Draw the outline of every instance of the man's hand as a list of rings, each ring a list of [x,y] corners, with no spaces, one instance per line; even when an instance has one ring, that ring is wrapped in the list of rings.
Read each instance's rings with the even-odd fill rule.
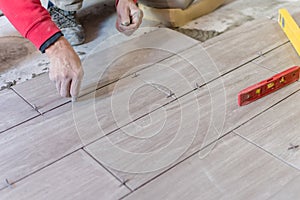
[[[119,0],[119,1],[116,8],[117,8],[117,12],[118,16],[117,18],[116,25],[117,30],[124,34],[128,36],[132,34],[140,25],[142,23],[143,13],[137,6],[133,0]]]
[[[68,97],[72,96],[75,101],[78,96],[80,88],[81,81],[83,77],[83,71],[80,59],[72,47],[69,43],[64,37],[60,37],[54,44],[50,46],[46,49],[46,53],[50,60],[50,65],[49,75],[50,79],[56,83],[56,87],[61,96]]]

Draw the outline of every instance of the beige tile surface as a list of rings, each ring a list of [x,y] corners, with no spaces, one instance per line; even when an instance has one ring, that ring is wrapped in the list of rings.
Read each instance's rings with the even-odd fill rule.
[[[20,97],[14,92],[11,90],[8,89],[0,91],[0,122],[0,133],[8,129],[34,117],[39,115],[39,113],[37,112]]]
[[[206,49],[208,53],[216,64],[219,70],[222,74],[228,72],[249,61],[258,57],[262,53],[266,53],[274,48],[287,42],[288,40],[287,38],[276,21],[265,19],[260,20],[256,20],[251,22],[248,22],[237,28],[227,32],[204,43],[203,44]]]
[[[49,78],[48,73],[47,73],[36,77],[21,84],[19,84],[13,87],[14,89],[15,90],[33,106],[37,106],[36,107],[41,113],[45,113],[45,112],[64,104],[70,101],[70,99],[68,98],[62,98],[57,91],[55,85]]]
[[[293,50],[275,21],[264,19],[257,21],[248,23],[234,30],[228,32],[201,45],[197,42],[171,30],[159,29],[105,50],[105,46],[97,48],[87,56],[83,62],[86,73],[82,89],[83,96],[74,104],[59,96],[46,74],[14,87],[19,94],[45,114],[0,134],[0,196],[11,199],[117,199],[127,194],[129,190],[120,184],[118,180],[80,149],[84,147],[89,153],[132,189],[141,188],[126,198],[133,199],[200,199],[266,199],[270,197],[277,199],[296,196],[290,192],[297,190],[299,172],[290,166],[298,167],[298,149],[288,150],[290,143],[297,145],[297,112],[294,108],[297,104],[299,93],[272,107],[299,89],[299,83],[294,84],[249,105],[244,107],[237,107],[237,94],[241,89],[272,76],[279,68],[268,67],[297,63],[297,58],[293,56]],[[26,104],[17,110],[24,119],[36,112],[20,98],[14,103],[15,94],[9,92],[1,99],[4,107]],[[192,155],[225,133],[231,133],[218,143],[214,143],[198,154]],[[106,46],[115,45],[113,37],[107,39]],[[242,125],[236,132],[246,139],[237,136],[231,131]],[[200,85],[211,82],[195,91],[196,83]],[[18,182],[12,187],[7,187],[6,178],[10,183]],[[11,115],[7,114],[3,113],[4,119]],[[180,162],[191,155],[187,160]],[[95,88],[100,88],[94,93]],[[269,152],[264,152],[260,147]]]
[[[222,79],[218,79],[204,87],[176,100],[156,111],[139,119],[115,132],[86,147],[87,150],[97,159],[112,170],[116,174],[124,180],[128,180],[127,184],[133,189],[137,188],[161,173],[187,156],[200,149],[222,135],[231,131],[249,120],[289,95],[298,89],[299,85],[298,83],[285,88],[265,98],[244,107],[237,106],[237,93],[242,89],[259,79],[274,75],[271,71],[260,67],[254,64],[249,63],[243,67],[223,77]],[[175,79],[169,76],[169,81],[167,86],[172,85]]]
[[[272,154],[277,157],[299,169],[300,169],[300,165],[299,152],[298,148],[294,149],[288,150],[292,145],[299,145],[300,142],[299,137],[298,124],[300,113],[297,108],[299,104],[300,93],[298,91],[296,94],[278,104],[276,106],[250,121],[236,130],[236,134],[237,133],[251,141]]]
[[[279,47],[268,53],[260,57],[253,61],[253,63],[271,70],[277,73],[281,72],[291,67],[300,65],[300,59],[297,53],[294,49],[291,43],[288,43],[284,45]]]
[[[12,129],[0,134],[0,144],[1,148],[0,155],[0,188],[6,187],[5,179],[7,179],[11,182],[15,182],[56,161],[66,155],[83,146],[77,133],[72,114],[71,112],[67,112],[70,108],[70,106],[66,107],[52,114],[51,112],[43,116],[38,117]]]
[[[0,188],[5,186],[5,179],[12,181],[17,181],[52,163],[83,146],[131,122],[153,110],[165,104],[169,101],[164,94],[150,85],[146,84],[137,77],[130,76],[103,88],[94,93],[82,97],[74,104],[69,103],[53,110],[37,118],[5,132],[0,135],[0,142],[2,150],[0,153]],[[145,97],[145,93],[150,96],[141,100],[141,97]]]
[[[85,75],[83,81],[81,94],[86,94],[95,90],[95,89],[118,80],[119,79],[158,62],[198,43],[198,42],[174,31],[167,29],[158,29],[142,36],[104,50],[97,50],[97,48],[88,55],[85,58],[82,63],[85,71]],[[32,104],[36,105],[42,113],[52,109],[70,100],[60,98],[50,81],[48,79],[47,75],[43,75],[37,79],[33,79],[21,84],[17,85],[13,88]],[[110,38],[106,42],[114,42],[114,38]],[[177,45],[180,40],[181,45]]]
[[[217,143],[214,149],[205,158],[201,159],[197,153],[180,164],[127,197],[126,199],[205,199],[213,200],[226,199],[230,200],[237,199],[268,199],[274,195],[291,182],[295,177],[299,176],[299,172],[271,156],[260,149],[242,139],[237,136],[230,134]],[[296,184],[300,183],[297,180]]]
[[[34,200],[47,199],[68,199],[72,200],[93,199],[117,199],[130,192],[125,186],[120,187],[120,182],[97,163],[84,152],[80,150],[59,161],[54,164],[47,167],[26,179],[25,179],[18,183],[1,191],[0,192],[1,199],[22,200],[26,200],[30,199]]]

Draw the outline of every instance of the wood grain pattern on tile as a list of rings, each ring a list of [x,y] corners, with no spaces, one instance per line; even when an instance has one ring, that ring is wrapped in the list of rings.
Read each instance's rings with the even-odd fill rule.
[[[184,158],[207,145],[222,135],[231,131],[252,118],[264,110],[269,108],[298,89],[299,84],[292,85],[292,87],[285,88],[259,101],[244,107],[239,107],[237,103],[237,94],[241,88],[243,88],[261,78],[273,75],[271,71],[260,67],[254,64],[250,63],[245,66],[193,92],[174,101],[160,109],[152,113],[141,118],[92,144],[85,148],[97,159],[112,170],[116,174],[124,180],[129,180],[127,184],[134,189],[145,183]],[[170,81],[169,85],[173,85],[174,80],[171,76],[168,80]],[[175,142],[179,137],[181,142]]]
[[[0,145],[2,150],[0,152],[0,188],[5,187],[5,179],[8,179],[11,183],[17,181],[44,167],[79,148],[83,146],[76,130],[76,126],[73,120],[72,112],[68,112],[71,106],[66,106],[53,113],[50,112],[20,125],[1,134],[0,135]]]
[[[235,132],[246,138],[257,145],[288,163],[299,169],[300,169],[299,148],[292,148],[292,147],[300,144],[298,124],[299,124],[300,111],[298,109],[300,94],[298,91],[297,93],[285,100],[281,102],[276,106],[260,115],[239,128]]]
[[[298,171],[281,162],[258,148],[237,136],[230,134],[218,142],[214,149],[204,158],[200,159],[198,154],[194,155],[159,177],[128,196],[124,199],[204,199],[209,200],[226,199],[260,199],[265,200],[271,197],[282,189],[282,187],[287,186],[294,178],[300,175]]]
[[[122,43],[118,45],[101,51],[95,48],[82,62],[85,74],[82,84],[81,94],[86,94],[95,91],[95,89],[115,81],[137,71],[149,66],[197,44],[198,42],[184,35],[168,29],[159,29],[139,37]],[[64,99],[60,97],[46,75],[43,75],[37,79],[33,79],[14,87],[14,89],[32,104],[36,105],[42,113],[52,109],[70,100]],[[180,45],[176,44],[180,41]]]
[[[37,112],[21,98],[14,92],[11,90],[8,89],[0,91],[0,103],[1,107],[0,116],[1,121],[0,122],[0,132],[2,132],[10,128],[23,122],[39,115],[39,113]]]
[[[251,60],[257,58],[261,54],[265,53],[289,41],[276,21],[266,19],[264,20],[256,20],[245,24],[231,31],[229,31],[202,44],[203,45],[212,59],[216,64],[221,74],[223,74],[242,65]]]
[[[118,199],[128,193],[130,191],[124,186],[120,187],[120,182],[97,163],[84,152],[82,151],[78,151],[49,166],[16,184],[1,191],[0,192],[1,199],[22,200],[33,199],[31,200],[50,199],[67,199],[71,200],[94,199]]]
[[[151,67],[151,68],[144,69],[139,78],[155,87],[168,95],[170,92],[175,94],[173,96],[179,97],[189,92],[202,85],[211,81],[216,78],[221,76],[216,66],[200,43],[199,44],[191,48],[179,53],[175,55],[170,58],[166,59]]]
[[[37,107],[37,108],[41,113],[45,113],[47,111],[57,107],[66,103],[70,101],[70,99],[66,98],[62,98],[57,91],[55,85],[52,81],[50,81],[48,74],[43,74],[41,75],[36,77],[32,79],[22,83],[15,86],[14,85],[14,90],[15,90],[32,105]]]
[[[252,61],[254,63],[277,73],[281,72],[291,67],[300,65],[300,58],[297,53],[294,49],[291,43],[288,43],[284,45],[279,47],[268,53]]]
[[[44,114],[44,115],[29,121],[4,133],[0,134],[0,144],[4,151],[0,151],[0,180],[8,179],[12,181],[17,181],[72,152],[86,144],[98,139],[111,132],[127,124],[148,113],[152,110],[164,105],[169,101],[165,95],[150,85],[146,84],[137,77],[128,77],[118,81],[117,83],[111,84],[98,90],[94,93],[79,98],[77,102],[73,104],[69,103]],[[3,181],[0,187],[5,186]]]

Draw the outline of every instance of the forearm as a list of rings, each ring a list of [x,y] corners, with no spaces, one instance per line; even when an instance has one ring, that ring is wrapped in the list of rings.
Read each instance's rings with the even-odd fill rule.
[[[19,31],[21,35],[28,39],[39,49],[47,40],[60,31],[57,27],[52,21],[50,16],[47,10],[41,6],[40,0],[25,0],[27,1],[19,0],[0,0],[0,8],[9,20],[15,27]]]

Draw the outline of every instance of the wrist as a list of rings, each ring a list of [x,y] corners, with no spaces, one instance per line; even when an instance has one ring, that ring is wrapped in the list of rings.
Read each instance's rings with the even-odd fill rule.
[[[46,54],[49,55],[54,54],[60,50],[68,45],[69,45],[67,39],[66,41],[65,37],[62,36],[59,38],[45,50]]]
[[[53,35],[42,44],[39,49],[42,53],[45,53],[45,50],[54,43],[60,38],[64,35],[60,32],[58,32]]]
[[[117,6],[118,5],[119,1],[123,1],[121,0],[116,0],[115,2],[115,6]],[[134,3],[137,3],[139,1],[137,0],[133,0]]]

